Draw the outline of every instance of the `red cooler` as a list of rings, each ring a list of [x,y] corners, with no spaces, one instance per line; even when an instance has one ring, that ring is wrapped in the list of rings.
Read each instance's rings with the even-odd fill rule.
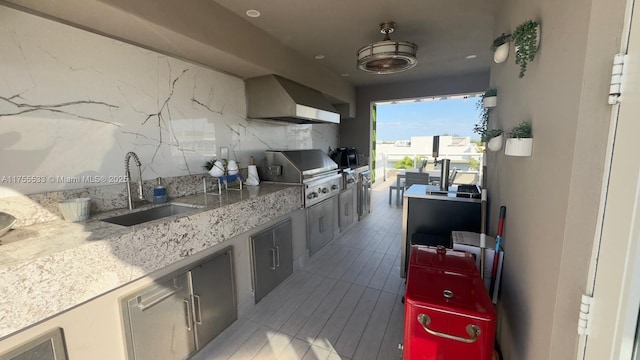
[[[474,273],[464,272],[466,259],[448,266],[446,260],[453,251],[435,250],[435,248],[413,247],[407,280],[407,288],[405,296],[405,324],[403,360],[491,360],[494,342],[496,314],[483,282],[478,273],[472,257],[467,258],[473,265]],[[455,255],[452,259],[459,260],[466,257]],[[441,261],[430,261],[439,256]]]
[[[443,247],[434,247],[418,245],[412,245],[410,253],[409,266],[430,268],[436,270],[443,270],[473,276],[480,276],[473,255],[467,252],[457,250],[447,249]]]

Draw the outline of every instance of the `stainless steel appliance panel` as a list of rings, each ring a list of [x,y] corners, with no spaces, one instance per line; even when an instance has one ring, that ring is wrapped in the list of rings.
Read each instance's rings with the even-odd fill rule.
[[[233,286],[232,255],[231,250],[220,252],[209,260],[193,268],[189,272],[192,289],[192,307],[193,311],[196,342],[196,348],[200,349],[213,339],[237,319],[237,313],[235,303]]]
[[[333,231],[334,227],[333,218],[333,202],[334,198],[331,198],[314,205],[307,209],[308,250],[310,256],[317,252],[321,248],[333,238]]]
[[[365,171],[363,171],[359,174],[358,185],[358,219],[361,220],[368,215],[371,211],[371,188],[372,182],[371,173],[370,169]]]
[[[339,224],[341,232],[345,231],[348,227],[354,223],[355,218],[354,195],[354,188],[350,188],[340,193],[339,198]]]
[[[0,355],[0,360],[68,360],[62,328],[56,328],[35,338],[20,346]]]
[[[291,225],[291,220],[288,219],[258,233],[251,236],[250,241],[252,250],[253,282],[255,300],[256,304],[287,277],[293,272],[292,230]]]
[[[172,279],[158,285],[154,285],[145,289],[126,301],[128,320],[132,346],[129,350],[129,358],[138,360],[177,359],[185,359],[195,350],[191,304],[187,273],[183,273]]]
[[[183,268],[153,284],[136,291],[120,299],[123,316],[127,349],[127,358],[131,360],[158,359],[175,360],[187,358],[207,343],[234,321],[237,317],[233,285],[232,251],[229,247],[210,256]]]
[[[305,179],[326,172],[338,169],[338,165],[319,149],[310,149],[308,150],[295,150],[275,151],[269,150],[265,151],[265,161],[260,165],[261,178],[265,181],[273,181],[289,183],[300,183]]]

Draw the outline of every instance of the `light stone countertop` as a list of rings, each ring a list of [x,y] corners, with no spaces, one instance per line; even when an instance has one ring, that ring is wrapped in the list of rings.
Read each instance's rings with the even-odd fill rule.
[[[0,240],[0,338],[107,292],[277,218],[302,208],[301,192],[298,186],[262,183],[259,187],[246,187],[241,191],[228,190],[221,195],[199,194],[172,199],[168,202],[197,207],[194,211],[176,215],[128,227],[107,223],[99,220],[131,211],[127,210],[117,210],[95,215],[85,222],[72,223],[63,221],[51,221],[12,230]],[[158,205],[147,205],[133,211],[138,211]]]

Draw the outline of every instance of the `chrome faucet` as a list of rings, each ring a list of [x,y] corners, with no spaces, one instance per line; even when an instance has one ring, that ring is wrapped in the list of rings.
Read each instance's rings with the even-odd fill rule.
[[[138,188],[138,200],[144,201],[143,186],[142,182],[141,169],[141,163],[137,154],[133,152],[128,152],[125,156],[125,178],[127,190],[128,207],[131,211],[134,207],[134,202],[132,198],[131,187],[131,183],[130,166],[129,162],[131,157],[133,157],[134,161],[137,166],[139,171]]]

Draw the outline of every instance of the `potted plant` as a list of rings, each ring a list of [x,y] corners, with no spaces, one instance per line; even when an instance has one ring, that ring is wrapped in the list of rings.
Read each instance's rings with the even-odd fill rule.
[[[485,91],[485,92],[482,96],[482,106],[485,108],[492,108],[496,106],[497,104],[497,89],[493,88],[491,88]]]
[[[532,152],[532,144],[533,140],[532,135],[532,128],[530,122],[523,121],[515,127],[509,132],[509,137],[506,142],[505,149],[505,155],[514,156],[530,156]]]
[[[504,62],[508,58],[509,52],[509,42],[511,35],[503,33],[494,40],[490,48],[490,49],[494,54],[493,58],[495,63],[500,63]]]
[[[224,176],[226,171],[227,165],[227,161],[226,159],[220,160],[213,159],[211,160],[206,160],[202,167],[212,176],[215,177],[219,177]]]
[[[484,135],[482,136],[481,141],[485,142],[488,150],[493,151],[498,151],[502,149],[503,139],[503,129],[491,129],[485,131]]]
[[[534,60],[535,54],[539,48],[540,36],[540,25],[537,21],[529,20],[521,24],[513,31],[512,36],[515,47],[515,63],[520,66],[520,70],[519,77],[522,78],[526,72],[528,63]]]

